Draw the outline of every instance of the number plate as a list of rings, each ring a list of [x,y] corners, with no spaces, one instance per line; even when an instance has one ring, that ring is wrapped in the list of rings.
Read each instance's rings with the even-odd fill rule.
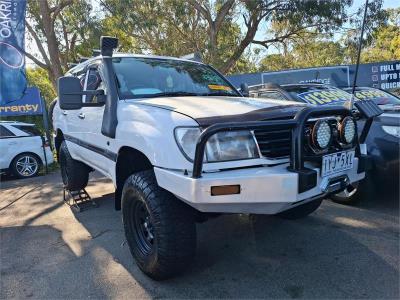
[[[323,177],[346,170],[351,169],[353,166],[355,151],[343,151],[345,152],[340,152],[328,155],[323,156],[322,163],[322,171],[321,176]]]

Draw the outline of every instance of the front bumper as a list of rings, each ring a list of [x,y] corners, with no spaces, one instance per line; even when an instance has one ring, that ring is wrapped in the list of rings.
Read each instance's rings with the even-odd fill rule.
[[[364,172],[358,173],[359,158],[355,158],[353,168],[349,170],[343,171],[324,178],[320,177],[320,169],[309,167],[317,172],[317,181],[314,187],[302,193],[298,193],[299,174],[287,170],[288,164],[268,167],[261,167],[222,171],[213,173],[203,173],[201,178],[194,178],[181,172],[159,168],[154,168],[158,184],[163,188],[169,191],[188,204],[201,212],[234,213],[275,214],[314,199],[323,197],[332,192],[340,190],[340,185],[333,185],[335,179],[347,178],[350,183],[364,179]],[[211,187],[227,185],[240,185],[240,194],[216,196],[211,195]],[[329,185],[333,186],[333,190],[329,190]]]

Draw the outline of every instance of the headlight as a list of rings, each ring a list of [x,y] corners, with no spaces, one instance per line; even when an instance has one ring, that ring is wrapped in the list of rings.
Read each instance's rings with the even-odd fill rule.
[[[249,131],[236,131],[232,132],[220,132],[210,137],[206,145],[206,149],[205,154],[206,154],[205,161],[210,162],[226,161],[259,158],[258,149],[252,133]],[[175,128],[175,134],[176,140],[179,147],[185,156],[190,160],[194,159],[196,144],[201,132],[199,128]]]
[[[382,126],[382,129],[387,133],[396,137],[400,138],[400,127],[398,126]]]
[[[342,143],[349,144],[353,142],[356,136],[356,125],[354,120],[350,117],[345,117],[339,126],[339,130],[340,140]]]
[[[221,132],[214,135],[208,140],[206,147],[206,157],[208,162],[226,161],[257,158],[259,157],[257,146],[252,133],[249,131],[237,131],[235,132]]]
[[[320,149],[325,149],[330,145],[332,138],[332,131],[330,126],[328,122],[324,120],[318,120],[315,124],[312,131],[312,142],[314,146]]]

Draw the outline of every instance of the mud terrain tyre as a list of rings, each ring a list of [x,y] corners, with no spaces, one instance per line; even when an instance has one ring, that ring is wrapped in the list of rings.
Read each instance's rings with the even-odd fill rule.
[[[62,141],[59,152],[59,159],[61,174],[64,186],[69,190],[74,191],[80,190],[86,187],[88,183],[90,168],[83,163],[73,159],[70,154],[68,150],[66,142]]]
[[[279,213],[278,216],[284,219],[293,220],[303,218],[314,212],[314,211],[318,209],[322,202],[322,199],[317,199],[319,200],[314,200],[304,204],[298,206],[283,212]]]
[[[156,180],[153,170],[149,170],[136,173],[127,178],[124,185],[122,193],[122,215],[126,238],[131,252],[139,268],[150,277],[156,280],[164,280],[175,276],[183,272],[190,264],[195,254],[196,244],[196,231],[195,220],[193,210],[170,193],[158,186]]]

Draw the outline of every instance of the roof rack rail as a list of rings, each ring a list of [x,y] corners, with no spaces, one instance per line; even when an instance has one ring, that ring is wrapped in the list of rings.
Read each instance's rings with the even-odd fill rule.
[[[78,63],[82,63],[88,60],[90,58],[86,57],[82,57],[80,58]]]
[[[95,57],[101,55],[101,50],[99,49],[92,49],[92,57]]]
[[[200,54],[200,52],[196,52],[189,54],[179,57],[180,58],[194,61],[198,62],[202,62],[201,52]]]

